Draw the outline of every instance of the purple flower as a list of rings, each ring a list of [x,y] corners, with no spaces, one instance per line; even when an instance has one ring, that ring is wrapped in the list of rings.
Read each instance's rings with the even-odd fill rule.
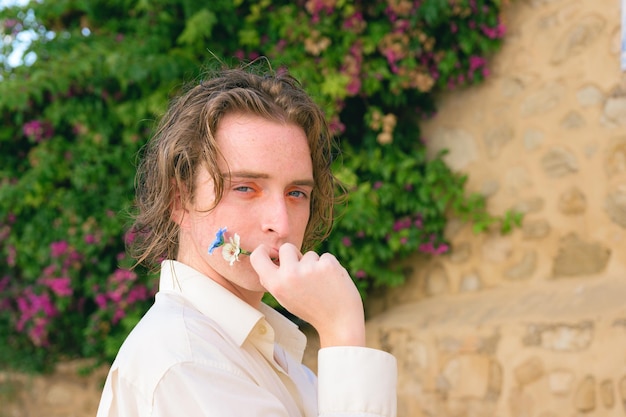
[[[501,23],[500,23],[495,27],[489,27],[485,25],[482,25],[481,28],[482,31],[488,38],[493,39],[497,39],[503,37],[506,31],[506,30],[505,26]]]
[[[442,244],[436,249],[436,253],[438,254],[442,254],[448,252],[449,248],[450,247],[446,244]]]
[[[31,287],[27,287],[22,296],[19,296],[16,300],[21,315],[16,325],[16,329],[20,332],[24,330],[27,323],[31,320],[36,326],[38,322],[41,326],[41,321],[37,319],[44,319],[48,320],[59,313],[50,299],[49,295],[44,293],[40,295],[34,293]],[[35,344],[44,342],[45,333],[40,333],[43,329],[40,325],[35,334],[30,334],[33,330],[29,329],[29,335]],[[36,317],[37,313],[42,313],[43,317]]]
[[[411,227],[412,223],[411,218],[407,217],[400,219],[395,222],[393,228],[393,230],[397,232]]]
[[[99,308],[103,309],[106,308],[107,302],[107,298],[105,294],[99,293],[101,294],[97,294],[95,298],[95,301]]]
[[[43,283],[49,287],[56,295],[61,297],[66,296],[71,296],[73,292],[71,287],[71,283],[70,278],[65,277],[63,278],[50,278],[43,280]]]
[[[23,125],[23,134],[36,142],[40,142],[53,136],[53,132],[54,133],[52,124],[50,122],[37,120],[33,120],[28,122]]]
[[[330,121],[329,126],[330,130],[335,134],[340,134],[344,132],[345,130],[345,126],[339,119],[335,118],[334,119]]]
[[[420,245],[419,249],[421,252],[428,253],[434,255],[439,255],[445,253],[449,251],[449,247],[447,244],[443,243],[436,246],[435,245],[432,240],[431,242],[424,243]]]
[[[346,88],[348,94],[352,96],[356,95],[360,90],[361,88],[361,80],[358,78],[353,78],[349,83]]]
[[[33,321],[33,326],[28,333],[29,337],[35,346],[47,346],[48,344],[46,326],[50,320],[46,317],[36,317]]]
[[[432,242],[426,242],[428,243],[423,243],[419,246],[419,250],[422,252],[427,253],[433,253],[434,249],[433,244]]]
[[[124,241],[126,245],[130,245],[131,244],[135,241],[136,235],[136,231],[132,229],[131,229],[127,231],[124,236]]]
[[[0,279],[0,292],[4,291],[8,286],[10,279],[11,278],[7,275]]]
[[[469,63],[470,71],[474,71],[486,65],[486,59],[482,57],[474,55],[473,55],[469,57]]]
[[[114,312],[114,314],[112,319],[112,323],[115,324],[116,324],[122,319],[126,316],[126,313],[123,309],[119,308]]]
[[[134,281],[137,277],[136,273],[130,270],[121,268],[118,268],[114,273],[112,277],[111,276],[112,282],[118,283],[122,283],[126,281]]]
[[[66,241],[59,241],[51,243],[50,247],[51,251],[51,255],[55,258],[60,256],[66,252],[69,246],[68,242]]]
[[[343,24],[343,28],[348,30],[353,29],[357,29],[357,30],[362,27],[364,23],[363,14],[360,12],[356,12],[350,16],[345,20]]]
[[[14,19],[7,19],[4,21],[4,25],[6,29],[11,29],[18,25],[18,20]]]
[[[148,298],[148,291],[146,287],[141,285],[140,286],[136,286],[130,289],[126,300],[128,304],[132,304],[138,301],[140,301],[144,300]]]
[[[16,249],[13,245],[8,245],[7,249],[8,253],[6,260],[8,266],[12,267],[16,265],[17,250]]]
[[[118,288],[118,289],[111,291],[107,294],[109,299],[115,303],[117,304],[118,303],[122,300],[122,295],[123,288],[121,289]]]

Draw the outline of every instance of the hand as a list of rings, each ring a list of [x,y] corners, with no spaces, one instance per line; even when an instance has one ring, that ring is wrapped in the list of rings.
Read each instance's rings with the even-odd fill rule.
[[[279,265],[275,264],[270,257],[270,247],[261,245],[253,251],[250,257],[251,264],[259,276],[260,282],[287,310],[311,324],[319,334],[321,347],[338,346],[365,346],[365,331],[363,305],[359,292],[347,272],[333,255],[326,253],[320,256],[314,252],[307,252],[303,256],[294,244],[286,243],[279,248]]]

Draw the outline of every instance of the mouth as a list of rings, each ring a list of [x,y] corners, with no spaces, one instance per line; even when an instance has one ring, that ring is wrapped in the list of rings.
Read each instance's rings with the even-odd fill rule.
[[[270,258],[275,265],[280,266],[280,264],[279,255],[277,250],[272,249],[270,252]]]

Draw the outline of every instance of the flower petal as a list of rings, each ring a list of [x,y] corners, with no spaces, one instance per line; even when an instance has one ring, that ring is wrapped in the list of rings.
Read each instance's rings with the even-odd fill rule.
[[[222,251],[222,255],[225,260],[229,262],[231,266],[235,263],[234,262],[239,260],[240,250],[238,246],[234,244],[231,237],[231,242],[223,245]]]
[[[212,254],[214,250],[218,247],[222,246],[224,243],[224,235],[227,229],[226,227],[222,227],[224,228],[221,228],[216,232],[216,236],[214,240],[208,249],[208,254]]]

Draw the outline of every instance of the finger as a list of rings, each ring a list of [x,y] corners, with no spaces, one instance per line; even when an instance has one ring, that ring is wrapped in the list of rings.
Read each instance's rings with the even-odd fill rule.
[[[261,243],[251,254],[250,257],[250,262],[253,268],[261,278],[262,277],[270,275],[275,272],[279,268],[274,263],[271,258],[270,253],[270,247]]]
[[[290,243],[284,243],[279,249],[279,256],[280,264],[283,265],[294,264],[300,261],[302,255],[296,246]]]
[[[323,253],[319,258],[320,261],[323,262],[330,264],[335,264],[339,266],[341,266],[339,262],[335,256],[329,253]]]
[[[316,252],[312,251],[308,251],[302,256],[301,261],[316,261],[320,260],[320,257]]]

